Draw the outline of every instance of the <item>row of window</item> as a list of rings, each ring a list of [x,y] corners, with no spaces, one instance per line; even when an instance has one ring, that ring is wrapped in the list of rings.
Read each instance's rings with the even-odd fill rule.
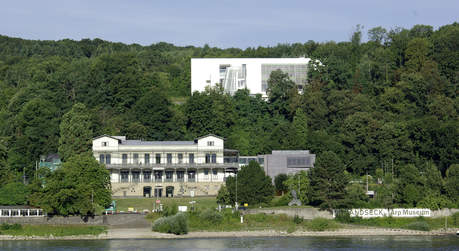
[[[111,164],[111,155],[109,154],[100,154],[99,157],[99,162],[102,164]],[[216,163],[216,154],[206,154],[205,159],[205,163]],[[134,152],[133,157],[133,163],[136,164],[142,164],[139,160],[139,154]],[[144,154],[143,163],[146,165],[150,164],[150,154]],[[195,163],[194,160],[194,155],[195,154],[192,153],[188,154],[188,163],[192,164]],[[167,153],[166,158],[167,164],[172,164],[172,153]],[[161,154],[157,153],[159,154],[155,154],[155,163],[157,164],[161,164]],[[122,154],[122,164],[127,164],[128,162],[128,154]],[[183,163],[183,155],[184,154],[181,153],[177,154],[178,163],[181,164]]]
[[[154,176],[155,180],[161,180],[163,176],[163,171],[154,171]],[[173,178],[173,171],[165,171],[165,179],[168,180],[172,180]],[[178,171],[176,172],[177,178],[177,180],[182,180],[184,179],[185,171]],[[151,172],[143,172],[143,177],[144,181],[151,180]],[[196,175],[196,171],[188,171],[187,173],[188,179],[194,179]],[[128,180],[129,178],[129,172],[121,172],[121,180]],[[134,180],[138,180],[140,177],[140,172],[131,172],[133,181]],[[207,169],[203,171],[205,176],[209,175],[209,170]],[[217,170],[212,170],[212,174],[217,177]]]

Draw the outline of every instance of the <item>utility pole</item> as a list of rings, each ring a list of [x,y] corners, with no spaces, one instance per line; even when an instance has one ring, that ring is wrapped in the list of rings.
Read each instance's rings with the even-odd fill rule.
[[[238,202],[237,198],[238,200],[237,196],[238,192],[237,191],[238,182],[237,179],[238,181],[237,177],[238,175],[237,174],[237,170],[236,172],[236,197],[235,206],[237,211],[238,207]]]

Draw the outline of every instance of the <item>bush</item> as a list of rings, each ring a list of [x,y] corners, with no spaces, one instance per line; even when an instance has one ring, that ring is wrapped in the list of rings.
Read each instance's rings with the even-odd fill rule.
[[[430,231],[430,227],[428,223],[424,221],[416,221],[404,226],[404,228],[413,230],[426,231]]]
[[[299,215],[295,215],[293,219],[293,222],[296,224],[301,224],[303,222],[303,218],[298,216]]]
[[[213,210],[209,208],[209,209],[206,210],[200,213],[200,215],[199,215],[201,219],[209,222],[213,224],[218,224],[222,222],[223,218],[222,214]]]
[[[183,234],[187,234],[188,232],[188,225],[186,216],[182,213],[180,213],[173,216],[162,217],[154,221],[152,228],[153,231],[164,233],[172,233],[178,235]]]
[[[0,226],[0,230],[20,230],[22,229],[22,225],[16,223],[14,224],[10,224],[4,223]]]
[[[315,218],[309,222],[308,227],[310,229],[313,231],[323,231],[331,229],[337,228],[336,223],[331,220],[330,220],[323,218]]]
[[[287,206],[288,204],[291,200],[291,198],[289,194],[286,194],[282,196],[278,199],[274,199],[271,204],[273,206]]]
[[[162,212],[161,210],[161,215],[165,217],[172,216],[176,214],[177,214],[178,210],[178,208],[176,204],[174,202],[173,204],[169,206],[165,205],[164,206]]]
[[[458,227],[459,225],[459,212],[454,213],[451,217],[452,217],[452,222],[454,225],[454,226]]]

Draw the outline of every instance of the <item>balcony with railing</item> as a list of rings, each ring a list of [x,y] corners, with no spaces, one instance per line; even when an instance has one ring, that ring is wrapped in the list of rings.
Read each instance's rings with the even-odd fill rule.
[[[189,168],[214,168],[212,167],[219,168],[235,168],[239,167],[238,163],[234,162],[230,162],[232,163],[198,163],[200,164],[194,163],[180,163],[182,164],[174,163],[170,164],[164,163],[159,164],[151,163],[147,164],[143,163],[134,164],[130,163],[114,164],[105,164],[108,169],[137,169],[152,168],[150,169],[159,168],[168,168],[175,169],[184,168],[182,169]]]

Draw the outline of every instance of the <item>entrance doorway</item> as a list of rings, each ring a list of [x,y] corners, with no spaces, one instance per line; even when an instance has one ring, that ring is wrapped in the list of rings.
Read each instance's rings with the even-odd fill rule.
[[[162,197],[162,193],[163,189],[162,187],[155,187],[154,194],[155,197]]]
[[[166,197],[173,197],[173,195],[174,187],[172,186],[167,186],[166,189]]]
[[[146,197],[151,197],[151,193],[152,189],[150,186],[147,186],[143,187],[143,196]]]

